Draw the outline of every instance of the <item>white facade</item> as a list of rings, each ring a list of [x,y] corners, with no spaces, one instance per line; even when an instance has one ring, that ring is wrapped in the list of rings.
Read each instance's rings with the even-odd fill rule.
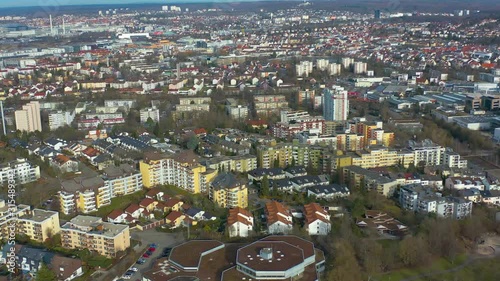
[[[290,233],[292,230],[293,226],[291,222],[291,215],[290,218],[290,223],[286,223],[279,221],[277,221],[273,223],[268,225],[268,232],[269,234],[273,234]]]
[[[229,237],[248,237],[253,228],[253,219],[252,217],[252,221],[248,223],[238,221],[228,226],[229,233]]]
[[[42,129],[40,111],[40,105],[38,101],[33,101],[23,106],[21,110],[16,110],[15,112],[16,130],[31,132],[40,131],[41,133]]]
[[[140,110],[140,122],[142,123],[146,123],[150,117],[153,121],[154,122],[159,122],[160,118],[160,114],[159,109],[153,108],[146,108]]]
[[[24,184],[36,181],[40,178],[40,170],[39,166],[36,166],[32,164],[25,159],[19,157],[18,159],[4,164],[0,164],[0,184],[2,185],[7,184],[10,179],[14,179],[17,184]]]
[[[367,72],[367,64],[363,62],[355,62],[354,65],[354,69],[353,67],[354,74],[363,74]]]
[[[332,89],[325,89],[323,92],[323,98],[322,102],[323,106],[323,115],[326,121],[343,121],[347,120],[349,112],[349,104],[348,95],[347,91],[343,88],[338,86],[333,86]]]
[[[75,116],[75,112],[61,111],[57,111],[59,112],[53,112],[48,115],[49,121],[49,126],[50,130],[55,130],[58,128],[63,127],[67,125],[70,125],[73,121]]]
[[[426,140],[420,143],[410,142],[410,149],[413,151],[415,164],[417,167],[420,163],[424,163],[427,166],[434,166],[441,165],[443,162],[445,148],[438,145],[434,143],[429,140]]]
[[[312,72],[313,68],[313,63],[310,61],[301,61],[300,64],[296,65],[296,75],[299,76],[303,76],[308,77],[311,72]]]
[[[463,159],[461,159],[461,157],[458,153],[451,151],[446,150],[444,154],[444,165],[445,165],[451,168],[467,168],[467,160]]]

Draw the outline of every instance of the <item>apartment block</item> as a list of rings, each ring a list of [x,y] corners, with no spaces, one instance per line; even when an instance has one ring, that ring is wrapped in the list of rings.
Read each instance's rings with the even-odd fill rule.
[[[257,168],[257,157],[253,155],[246,155],[228,156],[224,156],[214,157],[203,161],[200,163],[210,169],[221,171],[231,171],[235,172],[244,173],[248,172]]]
[[[420,165],[422,163],[427,166],[434,166],[441,165],[444,161],[444,157],[445,148],[438,145],[427,139],[421,142],[409,141],[409,146],[410,150],[414,153],[414,162],[416,166]]]
[[[175,110],[173,113],[174,119],[188,119],[193,118],[193,114],[195,114],[198,112],[208,112],[210,109],[211,97],[191,97],[189,98],[179,98],[179,104],[175,106]]]
[[[429,189],[418,185],[408,185],[401,187],[399,195],[399,202],[402,208],[416,212],[423,213],[436,213],[438,217],[457,219],[462,219],[471,215],[472,209],[472,201],[456,197],[442,197],[440,193],[436,193]]]
[[[65,214],[70,214],[75,212],[88,213],[93,212],[102,207],[110,204],[112,198],[130,194],[141,190],[143,186],[141,173],[125,163],[119,166],[110,166],[104,169],[102,175],[96,176],[80,176],[70,180],[63,181],[61,184],[61,189],[58,193],[58,197],[60,205],[60,211]]]
[[[236,99],[232,98],[228,98],[226,101],[225,110],[226,108],[226,113],[232,118],[238,120],[246,120],[249,114],[249,111],[248,106],[238,103]]]
[[[234,208],[238,207],[243,208],[248,208],[248,190],[246,184],[242,181],[237,179],[235,175],[231,173],[222,173],[217,175],[210,184],[209,199],[211,200],[219,206],[223,208]]]
[[[59,213],[54,211],[45,210],[39,209],[34,209],[27,212],[23,215],[17,218],[16,228],[16,232],[28,236],[30,240],[42,243],[53,236],[60,232],[60,228]]]
[[[282,110],[288,110],[289,106],[284,95],[254,95],[254,108],[258,116],[266,117],[272,115],[279,115]]]
[[[173,155],[153,153],[146,153],[143,160],[140,161],[140,169],[145,187],[150,188],[155,186],[168,184],[175,185],[183,189],[192,193],[208,193],[208,185],[217,174],[217,170],[208,169],[204,166],[200,164],[200,158],[191,151],[184,151]]]
[[[15,115],[16,129],[22,131],[33,132],[38,131],[42,131],[41,119],[40,110],[40,105],[38,101],[33,101],[21,107],[23,108],[15,111]]]
[[[6,163],[0,164],[0,185],[7,184],[11,176],[15,180],[16,184],[24,184],[36,181],[40,178],[40,168],[29,162],[25,158],[20,158]]]
[[[130,247],[130,238],[129,227],[125,225],[103,222],[101,218],[96,217],[79,215],[68,222],[61,226],[61,240],[63,248],[74,249],[88,249],[101,255],[110,258],[116,257],[119,252],[124,251]]]
[[[48,117],[49,121],[49,126],[50,130],[55,130],[58,128],[71,125],[75,117],[75,112],[63,111],[56,111],[58,112],[53,112],[49,113]]]
[[[325,89],[323,92],[323,98],[322,102],[323,106],[323,115],[326,121],[346,121],[349,113],[349,107],[348,92],[343,88],[335,85],[330,88]]]
[[[358,166],[349,166],[343,168],[342,177],[342,182],[347,185],[352,189],[361,189],[374,190],[383,195],[389,197],[393,194],[399,183],[397,179],[392,179],[386,176],[384,176],[376,172],[365,169]]]
[[[146,123],[149,119],[150,117],[153,122],[159,122],[160,118],[160,114],[159,109],[152,107],[154,108],[149,108],[141,109],[140,112],[140,122],[142,123]]]

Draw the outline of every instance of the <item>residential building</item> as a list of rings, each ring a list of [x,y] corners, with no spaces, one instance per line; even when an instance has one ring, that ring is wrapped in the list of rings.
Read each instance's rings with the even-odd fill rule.
[[[23,108],[15,111],[15,115],[16,129],[22,131],[33,132],[38,131],[42,131],[41,119],[40,110],[40,105],[38,101],[33,101],[21,107]]]
[[[36,181],[40,178],[40,167],[35,165],[22,158],[17,159],[6,163],[0,164],[0,185],[4,185],[8,183],[8,181],[12,179],[18,184],[24,184]]]
[[[346,121],[349,113],[349,104],[348,95],[347,91],[343,88],[338,86],[332,86],[332,89],[325,89],[323,92],[323,98],[322,102],[323,106],[323,115],[326,121]]]
[[[59,154],[55,156],[51,158],[50,158],[49,162],[50,166],[51,166],[62,173],[68,173],[75,172],[79,170],[79,163],[76,161],[63,154]]]
[[[140,122],[142,123],[146,123],[149,119],[150,117],[153,122],[159,122],[160,118],[160,113],[158,108],[153,107],[151,108],[145,108],[140,110]]]
[[[435,166],[443,164],[443,159],[445,148],[438,145],[427,139],[421,142],[409,141],[409,146],[410,150],[414,153],[414,162],[416,166],[417,166],[422,164],[426,166]]]
[[[249,111],[248,106],[239,103],[233,98],[228,98],[226,101],[225,109],[226,107],[226,113],[232,118],[238,120],[246,120],[249,114]]]
[[[248,204],[248,191],[247,187],[245,183],[237,179],[235,175],[231,173],[222,173],[217,175],[210,184],[209,197],[212,201],[218,205],[223,208],[234,208],[238,207],[243,208],[247,208]]]
[[[1,235],[0,239],[5,240],[9,237],[9,224],[15,224],[16,234],[20,234],[25,235],[34,241],[41,243],[45,242],[47,238],[59,233],[60,229],[59,222],[59,213],[57,212],[39,209],[35,209],[31,210],[30,206],[19,204],[21,205],[8,206],[4,200],[0,200],[0,227]]]
[[[144,159],[140,161],[140,169],[143,179],[144,187],[151,188],[160,185],[170,184],[175,185],[183,189],[192,193],[208,193],[208,185],[217,174],[217,170],[211,170],[200,164],[200,158],[191,151],[184,151],[173,155],[160,154],[155,152],[149,152],[145,153]]]
[[[142,175],[135,169],[131,166],[126,164],[122,164],[119,166],[109,166],[103,170],[103,175],[97,175],[79,176],[71,180],[66,180],[61,183],[61,191],[58,192],[58,196],[60,205],[60,211],[65,214],[70,214],[77,211],[85,214],[96,211],[98,209],[111,203],[111,199],[116,197],[130,194],[142,190],[143,185],[142,180]]]
[[[477,177],[448,177],[445,181],[445,186],[447,189],[454,190],[459,190],[470,189],[474,188],[484,192],[485,188],[485,184],[484,181],[487,180]]]
[[[408,231],[408,227],[403,224],[399,221],[395,219],[387,214],[383,212],[375,210],[366,210],[364,218],[360,219],[356,222],[357,226],[361,228],[368,228],[376,231],[381,234],[386,234],[396,236],[404,236]]]
[[[305,223],[304,227],[309,235],[327,235],[331,231],[331,227],[330,216],[326,210],[316,203],[311,203],[304,206],[304,211]]]
[[[331,199],[340,198],[344,198],[349,196],[350,192],[346,185],[336,184],[330,184],[328,185],[319,185],[306,188],[307,195],[308,197],[313,196],[318,199],[333,200]]]
[[[467,168],[467,163],[468,163],[466,159],[462,159],[460,154],[457,153],[453,151],[449,148],[447,148],[444,153],[443,156],[443,164],[448,167],[453,168],[457,168],[461,169],[463,168]]]
[[[227,221],[227,229],[230,237],[248,237],[252,231],[254,226],[254,219],[252,214],[247,210],[242,208],[236,207],[238,208],[233,208],[229,210],[229,213]]]
[[[210,169],[221,171],[229,171],[242,173],[246,173],[257,168],[257,157],[253,155],[247,154],[249,155],[224,156],[215,157],[200,161],[202,162],[200,163]]]
[[[70,126],[73,121],[75,117],[75,112],[63,111],[56,111],[58,112],[53,112],[49,113],[48,117],[49,121],[49,127],[51,131],[61,127],[68,126]]]
[[[262,116],[264,117],[272,115],[279,115],[281,110],[288,110],[289,106],[284,95],[254,95],[254,108],[258,116]]]
[[[211,97],[190,97],[188,98],[179,98],[179,104],[175,106],[175,110],[173,114],[174,119],[188,119],[193,118],[193,114],[197,114],[199,112],[208,112],[210,109]]]
[[[81,260],[60,255],[46,250],[18,244],[14,246],[6,244],[3,249],[2,254],[2,260],[7,261],[8,259],[7,255],[10,251],[11,247],[14,247],[14,250],[16,262],[16,267],[23,276],[28,279],[33,279],[37,277],[37,273],[41,268],[44,263],[54,274],[58,280],[68,281],[73,280],[83,275],[83,264]]]
[[[312,73],[313,67],[313,62],[309,61],[301,61],[300,63],[296,65],[296,75],[300,77],[300,76],[307,77]]]
[[[306,108],[310,108],[314,107],[315,99],[315,90],[305,89],[306,90],[302,90],[298,91],[297,96],[297,104],[300,106],[305,106]]]
[[[262,168],[258,168],[253,170],[248,173],[248,179],[252,181],[262,181],[263,178],[266,177],[270,180],[274,180],[283,179],[286,177],[285,172],[280,168],[267,168],[269,169]]]
[[[367,73],[367,63],[363,62],[354,62],[353,66],[353,70],[354,74],[363,74]]]
[[[265,208],[265,213],[267,220],[268,234],[280,234],[292,232],[291,231],[293,227],[291,211],[282,204],[276,201],[271,201],[266,203]]]
[[[472,209],[472,201],[456,197],[441,197],[441,194],[432,192],[430,189],[415,185],[408,185],[401,188],[399,196],[399,202],[402,208],[421,213],[436,213],[438,217],[458,219],[462,219],[471,215]]]
[[[58,234],[60,231],[59,213],[54,211],[45,210],[39,209],[34,209],[27,212],[23,215],[16,218],[16,233],[25,235],[31,239],[29,240],[35,241],[39,243],[43,243],[54,235]]]
[[[101,218],[88,216],[79,215],[68,222],[61,226],[61,239],[62,247],[70,249],[87,249],[109,258],[115,258],[119,252],[123,252],[130,247],[130,238],[129,227],[125,225],[103,222]]]
[[[397,186],[400,184],[397,179],[392,179],[379,173],[372,171],[356,166],[348,166],[343,168],[342,178],[342,182],[347,185],[348,185],[350,189],[359,189],[364,188],[370,190],[375,190],[379,193],[385,196],[390,197],[394,192]]]

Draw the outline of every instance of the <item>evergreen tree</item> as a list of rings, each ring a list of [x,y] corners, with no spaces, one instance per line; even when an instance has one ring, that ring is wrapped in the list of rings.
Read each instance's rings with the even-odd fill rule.
[[[269,180],[267,175],[265,175],[262,180],[261,182],[260,195],[264,197],[270,196],[269,195]]]
[[[38,271],[35,278],[36,281],[57,281],[57,276],[53,271],[49,269],[45,263],[42,263],[42,265],[40,269]]]

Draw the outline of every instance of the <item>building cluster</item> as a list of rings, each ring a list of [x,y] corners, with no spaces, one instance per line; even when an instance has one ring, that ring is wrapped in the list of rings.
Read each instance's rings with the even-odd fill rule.
[[[313,243],[293,235],[277,236],[271,235],[252,243],[237,246],[213,240],[194,240],[186,242],[173,248],[168,258],[163,258],[156,261],[152,269],[145,274],[143,279],[148,281],[163,280],[174,280],[179,277],[186,278],[206,278],[212,280],[256,280],[264,278],[275,280],[317,280],[320,273],[324,271],[325,263],[325,258],[322,251],[314,247]],[[168,267],[173,267],[179,270],[172,273]]]
[[[115,257],[121,252],[130,247],[130,238],[129,227],[125,225],[103,222],[101,218],[81,215],[75,217],[69,221],[64,223],[60,221],[58,212],[39,209],[33,209],[29,206],[25,205],[16,205],[13,212],[3,199],[0,203],[0,224],[2,239],[6,241],[9,236],[9,226],[15,222],[16,235],[24,235],[33,241],[41,243],[45,242],[55,235],[60,234],[61,238],[62,247],[68,249],[86,249],[106,257]]]

